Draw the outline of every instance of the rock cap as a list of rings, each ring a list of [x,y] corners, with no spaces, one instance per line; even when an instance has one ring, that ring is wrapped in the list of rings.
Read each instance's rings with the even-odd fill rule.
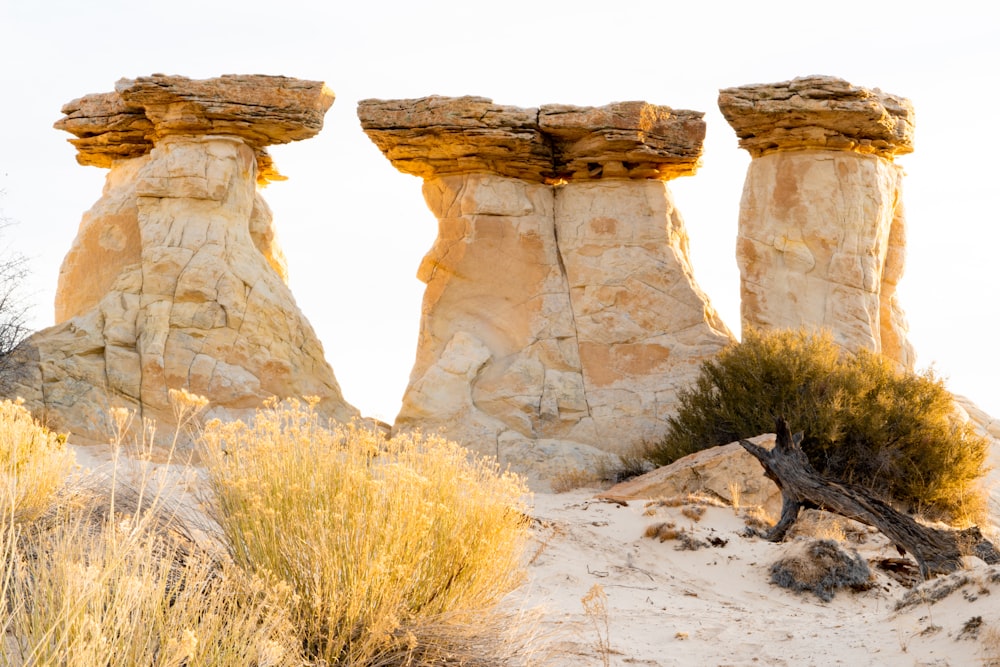
[[[93,94],[68,102],[61,110],[66,115],[53,126],[76,135],[70,141],[78,150],[77,161],[82,164],[109,168],[115,159],[137,157],[149,152],[157,141],[168,135],[223,135],[240,137],[256,152],[258,164],[258,181],[280,180],[265,146],[311,138],[322,129],[324,115],[333,103],[335,95],[322,82],[267,75],[227,75],[197,81],[181,76],[154,74],[147,77],[118,80],[114,92]]]
[[[705,133],[703,114],[639,101],[615,103],[600,107],[581,107],[555,104],[534,108],[496,105],[489,98],[432,96],[414,99],[390,100],[367,99],[358,103],[358,115],[363,129],[398,170],[427,179],[453,174],[490,173],[536,182],[553,183],[601,178],[667,179],[693,174],[699,165]]]
[[[719,90],[719,108],[740,139],[739,144],[754,157],[781,150],[799,150],[812,149],[850,151],[889,158],[913,152],[914,114],[912,103],[908,99],[873,89],[855,86],[840,78],[814,75],[771,84],[755,84]]]

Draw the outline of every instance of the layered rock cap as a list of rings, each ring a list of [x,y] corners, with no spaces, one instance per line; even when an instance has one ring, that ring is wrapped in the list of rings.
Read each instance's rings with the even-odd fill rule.
[[[398,170],[427,179],[455,174],[488,173],[534,182],[551,183],[607,177],[666,180],[695,173],[699,165],[705,132],[702,112],[679,110],[638,101],[613,103],[602,107],[582,107],[554,104],[533,108],[496,105],[488,97],[429,97],[401,100],[364,100],[359,103],[358,113],[363,129]]]
[[[75,135],[71,142],[78,150],[77,160],[80,164],[109,168],[115,159],[139,157],[148,153],[159,140],[170,135],[219,135],[240,137],[256,153],[258,165],[258,179],[263,182],[280,179],[266,150],[266,146],[312,138],[322,129],[324,115],[334,102],[334,94],[322,82],[267,75],[230,75],[204,80],[193,80],[185,77],[155,74],[151,76],[118,80],[114,92],[87,95],[63,105],[64,117],[55,123],[55,127]]]
[[[598,107],[548,105],[533,109],[501,106],[481,97],[431,97],[409,100],[364,100],[357,110],[366,133],[400,171],[424,178],[424,199],[439,221],[438,238],[419,266],[418,276],[426,285],[417,355],[395,428],[437,430],[542,482],[561,470],[592,467],[609,454],[661,436],[680,389],[694,378],[700,362],[731,341],[731,335],[693,279],[684,223],[664,181],[696,171],[705,130],[702,114],[634,101]]]
[[[842,79],[830,76],[806,76],[778,83],[745,85],[721,90],[718,99],[719,108],[738,136],[740,145],[755,157],[779,150],[814,149],[851,151],[889,158],[913,152],[914,108],[908,99],[873,89],[853,85]]]
[[[82,218],[76,238],[61,267],[56,299],[56,325],[32,335],[19,351],[23,371],[4,392],[25,397],[28,406],[56,428],[69,431],[76,441],[107,441],[109,407],[126,407],[169,427],[175,417],[170,390],[187,390],[209,398],[208,417],[243,418],[270,398],[315,396],[318,411],[335,419],[350,419],[359,413],[346,402],[312,327],[299,310],[286,283],[286,267],[268,207],[256,187],[276,176],[265,146],[315,136],[334,95],[321,83],[269,76],[229,76],[200,81],[155,75],[118,83],[116,92],[87,96],[64,106],[65,117],[55,125],[74,134],[80,164],[110,167],[102,197]]]

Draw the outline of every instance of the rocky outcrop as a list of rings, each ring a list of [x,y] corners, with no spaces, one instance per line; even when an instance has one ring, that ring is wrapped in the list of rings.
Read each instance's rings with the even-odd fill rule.
[[[597,497],[624,500],[685,497],[691,495],[703,495],[734,506],[759,506],[774,518],[780,517],[782,502],[781,491],[774,482],[767,478],[760,463],[737,442],[722,446],[712,447],[683,457],[670,464],[616,485],[602,493]],[[749,439],[753,443],[770,450],[775,444],[775,434],[766,434]]]
[[[276,177],[265,146],[316,135],[334,96],[321,83],[268,76],[239,76],[199,81],[156,75],[118,82],[115,93],[93,95],[68,103],[57,126],[75,134],[81,164],[110,167],[103,196],[83,218],[77,237],[62,266],[56,301],[56,325],[32,336],[21,350],[29,373],[13,389],[56,428],[70,431],[77,440],[107,440],[108,427],[104,420],[108,407],[124,406],[169,425],[173,418],[168,390],[184,388],[210,399],[210,416],[237,417],[273,396],[317,396],[319,409],[329,416],[347,420],[358,413],[344,400],[318,340],[287,287],[284,259],[275,239],[270,211],[257,191],[256,184]]]
[[[737,257],[741,273],[741,318],[743,327],[770,328],[805,327],[826,328],[845,348],[878,350],[904,368],[913,367],[914,353],[906,338],[907,324],[896,297],[896,286],[904,268],[905,222],[901,192],[902,170],[893,162],[896,156],[912,152],[913,108],[907,99],[852,85],[836,77],[812,76],[775,84],[743,86],[720,91],[718,106],[753,159],[749,167],[740,208]]]
[[[696,171],[705,129],[700,114],[630,101],[593,109],[551,104],[534,110],[496,105],[488,99],[431,97],[413,100],[361,101],[358,112],[365,132],[399,170],[424,178],[424,199],[439,221],[438,238],[417,272],[426,285],[417,355],[395,428],[437,429],[470,447],[530,473],[544,474],[558,466],[589,464],[597,457],[661,435],[678,389],[695,377],[699,363],[732,339],[692,277],[685,227],[664,180]]]

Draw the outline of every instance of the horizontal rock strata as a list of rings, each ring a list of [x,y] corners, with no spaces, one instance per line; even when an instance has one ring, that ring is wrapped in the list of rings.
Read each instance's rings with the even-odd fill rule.
[[[240,137],[257,155],[259,180],[263,181],[280,179],[266,150],[266,146],[306,139],[316,135],[322,127],[324,115],[334,101],[334,94],[321,82],[300,80],[281,76],[253,75],[231,75],[204,80],[158,74],[153,76],[118,80],[114,92],[88,95],[65,104],[61,111],[66,115],[54,126],[77,136],[71,142],[78,150],[77,160],[80,164],[109,168],[115,159],[139,157],[149,152],[160,139],[170,135],[222,135]]]
[[[798,150],[813,149],[851,151],[889,158],[913,152],[914,110],[909,100],[879,90],[855,86],[841,79],[827,76],[809,76],[778,83],[749,85],[721,90],[718,98],[719,108],[740,139],[740,146],[756,157],[778,150]]]
[[[585,180],[601,176],[642,179],[655,178],[664,180],[694,173],[699,163],[705,131],[702,113],[637,102],[623,102],[595,108],[548,104],[537,109],[497,105],[485,97],[429,97],[406,100],[363,100],[357,109],[364,130],[398,170],[427,179],[455,174],[488,173],[534,182],[553,183],[569,180]]]

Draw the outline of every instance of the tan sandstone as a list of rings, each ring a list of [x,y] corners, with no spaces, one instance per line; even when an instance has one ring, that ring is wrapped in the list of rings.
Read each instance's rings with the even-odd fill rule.
[[[69,430],[78,441],[108,439],[107,407],[134,408],[143,417],[173,422],[169,389],[186,389],[210,399],[209,416],[238,417],[272,397],[317,396],[319,410],[334,418],[348,419],[358,414],[344,399],[320,344],[287,287],[284,258],[275,238],[270,210],[257,191],[266,144],[307,138],[318,132],[334,96],[320,83],[276,77],[226,77],[204,81],[156,75],[116,85],[119,92],[82,98],[63,108],[69,115],[56,125],[77,133],[80,163],[111,167],[102,198],[84,216],[75,242],[64,260],[56,300],[56,325],[32,335],[24,348],[28,374],[14,390],[58,429]]]
[[[688,257],[686,230],[663,179],[691,173],[697,168],[704,130],[701,114],[634,102],[591,108],[550,105],[537,110],[498,106],[484,98],[434,98],[362,101],[357,109],[365,131],[399,170],[424,178],[424,199],[439,221],[438,237],[417,272],[426,285],[416,359],[395,428],[435,429],[524,472],[542,477],[558,468],[593,465],[595,459],[661,435],[678,389],[697,374],[698,364],[732,339],[694,280]]]
[[[894,156],[912,152],[913,108],[907,99],[852,85],[835,77],[813,76],[775,84],[743,86],[720,91],[719,106],[751,156],[740,209],[737,258],[741,273],[741,316],[743,328],[826,328],[847,349],[864,348],[881,352],[904,368],[913,368],[914,353],[906,338],[907,324],[895,292],[903,270],[905,250],[905,220],[902,202],[902,169],[894,163]]]
[[[766,477],[760,463],[737,442],[703,450],[681,458],[668,465],[615,485],[597,497],[623,500],[685,497],[689,495],[702,495],[736,506],[760,506],[775,518],[780,517],[782,502],[781,491],[775,483]],[[752,442],[768,449],[773,448],[775,441],[775,434],[766,434],[748,439]]]

